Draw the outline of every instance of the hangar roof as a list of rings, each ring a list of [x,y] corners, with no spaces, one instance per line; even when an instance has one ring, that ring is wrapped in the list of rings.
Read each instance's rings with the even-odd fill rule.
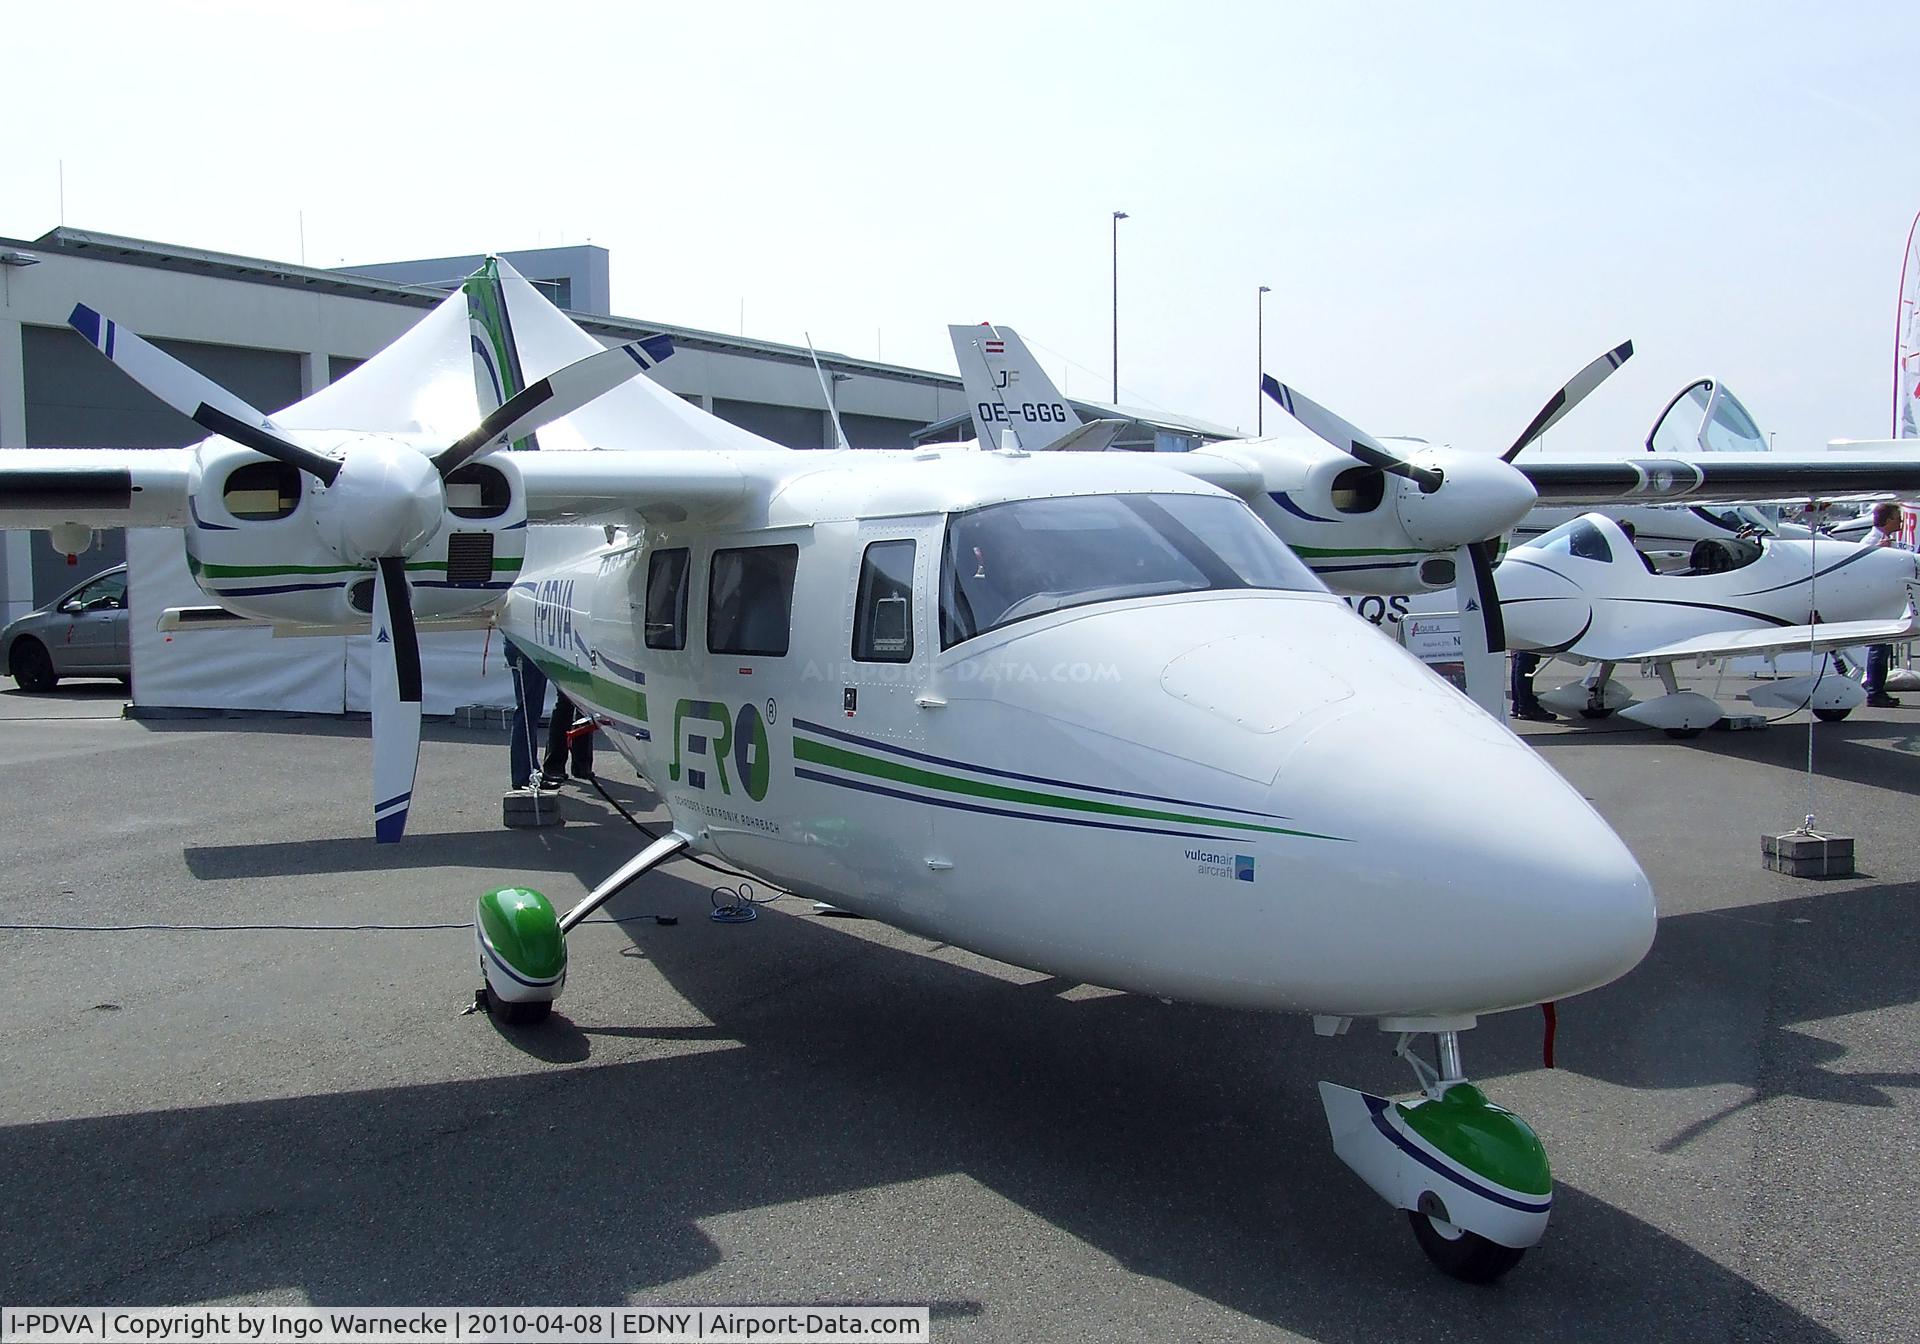
[[[87,256],[118,263],[205,274],[232,280],[428,308],[445,298],[444,289],[379,280],[338,271],[186,247],[61,226],[32,241],[0,238],[0,248]],[[644,320],[573,313],[569,315],[585,330],[625,341],[659,331],[672,335],[677,347],[751,356],[812,367],[807,348]],[[822,350],[818,352],[822,367],[897,381],[958,389],[962,380],[953,375],[892,365]]]

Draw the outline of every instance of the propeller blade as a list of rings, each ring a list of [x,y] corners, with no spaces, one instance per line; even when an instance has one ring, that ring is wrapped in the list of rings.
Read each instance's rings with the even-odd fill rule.
[[[1506,647],[1503,613],[1493,574],[1498,544],[1496,540],[1486,540],[1465,546],[1484,627],[1484,644],[1489,653],[1503,653]]]
[[[1440,488],[1443,473],[1432,468],[1418,466],[1391,452],[1365,432],[1264,373],[1261,379],[1262,391],[1311,432],[1365,464],[1415,481],[1425,494]]]
[[[268,429],[257,426],[235,417],[211,404],[204,403],[191,413],[193,420],[211,433],[220,435],[271,458],[305,471],[330,486],[341,470],[341,461],[290,442]]]
[[[397,842],[404,834],[417,768],[422,709],[420,653],[403,557],[381,557],[376,563],[371,684],[375,839],[382,843]]]
[[[77,304],[69,317],[69,325],[143,388],[182,414],[192,417],[201,405],[210,405],[243,422],[266,430],[273,427],[269,417],[197,371],[84,304]]]
[[[1474,542],[1457,548],[1455,553],[1457,598],[1461,625],[1461,647],[1468,697],[1495,718],[1501,717],[1504,705],[1504,689],[1502,685],[1504,630],[1498,596],[1493,584],[1491,559],[1496,542]]]
[[[516,440],[578,409],[672,354],[671,337],[659,335],[603,351],[575,362],[528,386],[485,417],[481,423],[432,459],[443,478],[475,456],[503,442]]]
[[[1512,446],[1502,456],[1502,460],[1511,463],[1519,453],[1571,410],[1633,355],[1633,346],[1630,339],[1592,361],[1550,398]]]

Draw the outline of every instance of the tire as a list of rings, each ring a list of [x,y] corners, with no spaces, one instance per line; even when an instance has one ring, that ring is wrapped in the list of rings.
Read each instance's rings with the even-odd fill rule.
[[[59,679],[47,650],[41,642],[31,637],[22,637],[14,643],[9,656],[9,672],[23,691],[44,692],[54,689]]]
[[[513,1026],[535,1025],[546,1020],[551,1012],[553,1004],[551,1000],[544,1000],[528,1002],[512,1002],[501,999],[489,983],[485,990],[489,1016],[498,1024]]]
[[[1579,712],[1581,718],[1588,720],[1602,720],[1612,716],[1614,710],[1603,708],[1583,707]]]
[[[1812,711],[1816,718],[1823,722],[1837,722],[1846,719],[1851,712],[1851,708],[1843,709],[1827,709],[1817,708]]]
[[[1408,1217],[1421,1248],[1441,1271],[1461,1281],[1483,1285],[1494,1283],[1519,1263],[1525,1251],[1504,1246],[1449,1224],[1438,1224],[1426,1214],[1409,1210]]]
[[[1704,730],[1700,728],[1670,728],[1663,730],[1668,737],[1677,740],[1688,740],[1699,737]]]

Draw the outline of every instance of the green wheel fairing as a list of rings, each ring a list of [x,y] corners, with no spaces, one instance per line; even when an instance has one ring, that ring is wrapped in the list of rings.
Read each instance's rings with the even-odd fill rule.
[[[566,970],[567,956],[565,943],[554,908],[543,894],[528,888],[508,887],[490,890],[478,899],[476,917],[485,942],[504,965],[517,979],[537,985],[556,981]]]
[[[1470,1083],[1455,1083],[1438,1100],[1412,1104],[1398,1103],[1395,1108],[1408,1128],[1463,1167],[1497,1185],[1522,1194],[1544,1197],[1552,1193],[1551,1173],[1543,1145],[1529,1126],[1511,1112],[1490,1102]]]

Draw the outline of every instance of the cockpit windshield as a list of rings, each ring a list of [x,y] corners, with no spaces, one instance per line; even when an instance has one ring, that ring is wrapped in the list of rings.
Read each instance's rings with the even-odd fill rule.
[[[948,521],[940,581],[940,618],[943,649],[1016,621],[1075,606],[1123,599],[1224,589],[1321,590],[1319,580],[1239,501],[1223,497],[1179,495],[1105,495],[1019,500],[956,513]]]
[[[1647,446],[1652,452],[1681,455],[1723,451],[1755,452],[1767,450],[1767,442],[1746,408],[1727,388],[1705,378],[1690,385],[1672,400],[1649,436]]]
[[[1581,517],[1562,524],[1527,544],[1533,549],[1570,555],[1574,557],[1606,563],[1612,560],[1612,550],[1604,533],[1589,519]]]

